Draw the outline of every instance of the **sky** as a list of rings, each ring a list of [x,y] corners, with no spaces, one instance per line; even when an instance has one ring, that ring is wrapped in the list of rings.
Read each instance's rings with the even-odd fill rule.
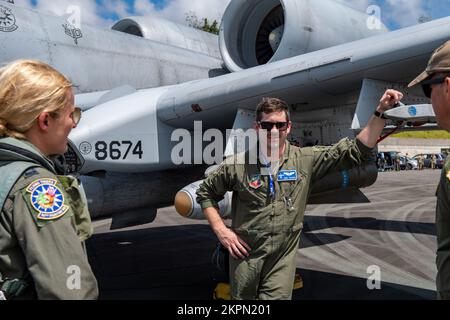
[[[16,5],[29,7],[59,15],[67,15],[68,8],[75,6],[79,7],[81,22],[103,28],[109,28],[118,20],[128,16],[141,15],[156,15],[179,23],[186,24],[186,14],[193,12],[199,18],[206,18],[220,21],[224,11],[230,0],[56,0],[15,0]],[[434,20],[443,17],[450,16],[450,0],[337,0],[365,13],[371,4],[380,7],[381,19],[389,29],[393,30],[417,24],[420,17],[424,16]]]

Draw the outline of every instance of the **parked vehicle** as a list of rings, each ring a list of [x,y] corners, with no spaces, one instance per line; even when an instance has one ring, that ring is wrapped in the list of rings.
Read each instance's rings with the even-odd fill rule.
[[[422,155],[424,158],[424,167],[427,168],[431,168],[431,160],[433,153],[428,153],[426,154],[419,154],[414,156],[413,159],[418,159],[419,155]],[[445,154],[441,153],[434,153],[434,154],[436,157],[436,168],[437,168],[441,169],[443,166],[445,162],[446,157]]]
[[[394,165],[395,157],[398,152],[394,151],[389,151],[385,152],[378,152],[377,159],[377,166],[379,171],[387,171],[394,170],[395,166]]]
[[[401,155],[400,158],[400,169],[403,170],[417,170],[418,168],[418,161],[415,159]]]

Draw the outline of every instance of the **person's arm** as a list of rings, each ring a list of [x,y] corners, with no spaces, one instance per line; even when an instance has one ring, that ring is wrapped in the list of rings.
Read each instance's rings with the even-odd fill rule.
[[[237,234],[226,226],[221,217],[216,207],[206,207],[203,211],[210,224],[211,227],[214,232],[223,246],[228,250],[231,256],[235,259],[243,259],[248,256],[251,249]]]
[[[221,243],[228,251],[232,257],[236,259],[240,258],[244,258],[249,255],[250,247],[232,230],[227,227],[220,215],[218,209],[219,207],[218,202],[222,200],[226,192],[233,190],[235,176],[232,165],[222,164],[219,168],[206,179],[205,179],[196,192],[196,201],[200,204],[207,219],[212,229]]]
[[[314,154],[313,175],[313,181],[317,181],[326,175],[331,171],[336,169],[340,170],[347,169],[367,163],[376,163],[376,151],[375,147],[378,139],[385,125],[385,120],[372,116],[367,125],[355,139],[351,140],[347,138],[343,139],[334,145],[327,147],[313,147]],[[403,96],[400,92],[393,90],[387,90],[381,99],[376,111],[381,113],[392,108],[392,106],[400,100]]]
[[[360,141],[366,146],[370,148],[374,148],[376,146],[378,138],[379,138],[384,128],[386,120],[375,116],[372,116],[369,120],[366,126],[360,133],[356,138]],[[380,102],[376,109],[378,112],[382,113],[390,109],[403,98],[403,94],[398,91],[390,89],[386,91],[380,100]]]
[[[58,218],[47,220],[38,219],[39,212],[34,209],[31,203],[31,194],[25,188],[38,179],[57,179],[53,176],[48,176],[44,169],[38,169],[39,173],[35,176],[17,182],[22,185],[14,194],[12,208],[15,234],[19,245],[26,259],[27,268],[33,280],[37,294],[39,299],[52,299],[75,300],[98,299],[98,288],[96,279],[93,273],[74,226],[72,208],[68,209],[65,214]],[[70,206],[70,202],[65,196],[64,205]],[[62,190],[62,186],[58,182],[57,187]]]

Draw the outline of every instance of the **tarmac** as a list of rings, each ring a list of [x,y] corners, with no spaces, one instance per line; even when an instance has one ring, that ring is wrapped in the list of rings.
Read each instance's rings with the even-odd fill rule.
[[[297,260],[297,272],[302,276],[304,287],[293,292],[293,300],[313,300],[344,299],[431,300],[436,298],[435,285],[436,270],[435,263],[436,240],[435,231],[435,194],[441,170],[380,172],[376,184],[362,190],[371,202],[354,204],[308,205]],[[159,209],[155,222],[141,226],[112,231],[108,230],[112,219],[94,221],[95,233],[87,243],[89,259],[99,283],[100,299],[197,300],[211,300],[216,284],[227,280],[225,272],[218,269],[212,262],[212,255],[218,242],[206,221],[194,221],[179,216],[172,207]]]

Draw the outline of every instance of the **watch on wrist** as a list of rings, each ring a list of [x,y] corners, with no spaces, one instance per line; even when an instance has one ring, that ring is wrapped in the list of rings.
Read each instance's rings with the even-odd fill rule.
[[[383,119],[387,119],[384,114],[379,112],[380,111],[375,110],[373,114],[375,115],[373,116]]]

